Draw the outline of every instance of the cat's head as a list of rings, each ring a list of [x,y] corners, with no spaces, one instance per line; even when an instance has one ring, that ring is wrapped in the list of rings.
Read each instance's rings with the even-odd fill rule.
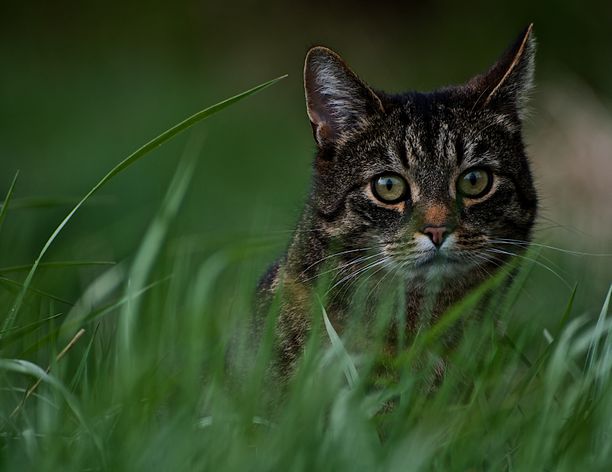
[[[535,45],[531,25],[488,71],[459,86],[448,87],[429,93],[412,92],[394,95],[370,89],[337,54],[323,47],[311,48],[306,58],[304,74],[307,108],[318,150],[316,161],[311,206],[320,225],[328,235],[343,242],[344,247],[368,248],[379,253],[387,265],[411,275],[454,275],[497,266],[519,250],[529,239],[537,208],[537,199],[521,133],[526,99],[532,85]]]

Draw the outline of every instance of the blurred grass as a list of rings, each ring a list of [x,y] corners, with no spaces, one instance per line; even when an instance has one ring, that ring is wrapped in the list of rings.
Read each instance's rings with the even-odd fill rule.
[[[272,343],[265,337],[252,370],[237,378],[226,371],[226,355],[251,313],[253,288],[264,268],[287,245],[308,185],[313,145],[304,109],[300,73],[304,52],[311,43],[324,43],[339,50],[366,80],[385,89],[430,88],[464,79],[486,67],[524,24],[534,20],[539,43],[537,93],[527,135],[543,199],[543,214],[536,241],[575,252],[611,253],[612,233],[606,218],[612,63],[603,61],[611,46],[610,3],[593,2],[587,7],[571,2],[539,3],[515,2],[460,4],[449,2],[411,2],[374,9],[364,3],[261,5],[246,1],[234,5],[192,2],[143,6],[110,1],[103,4],[23,2],[8,5],[0,20],[0,57],[5,66],[0,77],[0,155],[3,163],[0,247],[2,326],[19,293],[25,297],[14,326],[0,332],[0,467],[4,470],[162,469],[289,470],[609,470],[612,465],[609,437],[612,412],[610,381],[609,257],[567,254],[546,247],[529,255],[556,271],[565,282],[528,260],[507,301],[495,300],[505,328],[500,332],[492,315],[470,328],[451,360],[457,367],[434,394],[426,394],[427,378],[400,361],[395,366],[399,380],[374,392],[366,386],[373,357],[347,352],[316,339],[282,402],[264,374]],[[55,227],[119,157],[194,110],[196,103],[210,103],[282,70],[291,77],[264,95],[227,109],[205,125],[201,162],[193,170],[190,189],[168,186],[177,163],[188,142],[179,137],[109,183],[79,211],[42,260],[27,291],[23,280]],[[59,362],[54,360],[82,326],[86,332]],[[44,381],[12,416],[37,377]],[[443,335],[443,324],[417,342]],[[394,410],[385,412],[387,402],[396,402]],[[321,312],[321,334],[327,336]]]

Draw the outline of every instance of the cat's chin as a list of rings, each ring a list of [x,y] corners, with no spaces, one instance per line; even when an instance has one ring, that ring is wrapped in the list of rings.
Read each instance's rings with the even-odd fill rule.
[[[450,255],[437,251],[432,251],[416,260],[413,266],[408,269],[406,276],[410,279],[415,278],[419,278],[428,280],[454,278],[470,270],[469,265],[464,262],[454,258]]]

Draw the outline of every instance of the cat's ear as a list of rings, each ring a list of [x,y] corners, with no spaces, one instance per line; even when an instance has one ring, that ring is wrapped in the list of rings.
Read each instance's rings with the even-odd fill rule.
[[[467,87],[475,95],[475,107],[489,107],[504,111],[515,113],[522,119],[528,97],[533,85],[535,50],[535,40],[533,36],[533,23],[526,27],[513,44],[509,47],[495,64],[485,73],[477,76],[468,82]]]
[[[306,57],[304,69],[304,85],[308,116],[313,127],[313,132],[316,140],[320,147],[334,146],[352,133],[364,128],[372,117],[384,111],[382,103],[376,95],[346,64],[338,54],[326,48],[318,46],[310,49]]]

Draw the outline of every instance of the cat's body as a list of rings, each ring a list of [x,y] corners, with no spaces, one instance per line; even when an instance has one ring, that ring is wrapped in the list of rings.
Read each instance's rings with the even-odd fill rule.
[[[326,276],[329,281],[328,313],[333,325],[342,334],[359,279],[372,289],[367,292],[375,300],[379,286],[400,279],[405,289],[405,319],[407,332],[414,331],[426,316],[429,323],[473,288],[492,275],[510,256],[503,240],[529,241],[538,202],[521,136],[523,104],[532,81],[534,45],[530,26],[492,69],[463,85],[433,92],[392,95],[370,89],[332,51],[317,46],[308,53],[305,66],[305,84],[308,113],[318,147],[312,190],[286,255],[273,266],[259,284],[260,298],[266,302],[282,288],[280,313],[277,325],[281,364],[288,371],[301,352],[312,324],[313,288]]]

